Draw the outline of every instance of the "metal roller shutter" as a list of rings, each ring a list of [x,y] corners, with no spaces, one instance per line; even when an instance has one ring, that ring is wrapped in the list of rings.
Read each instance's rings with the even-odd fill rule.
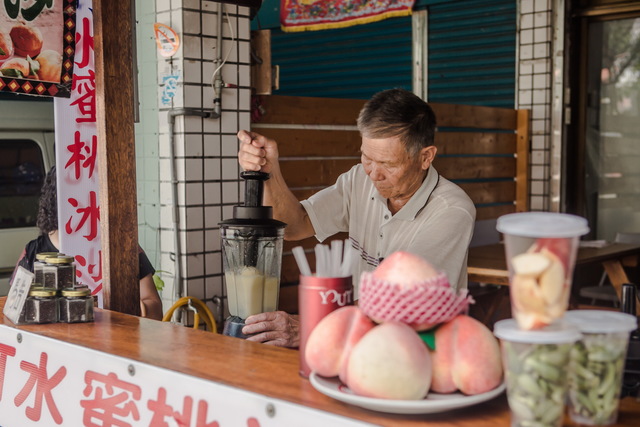
[[[374,23],[332,30],[312,31],[297,33],[285,33],[278,29],[272,31],[272,63],[280,66],[280,89],[273,94],[287,95],[366,99],[376,92],[392,87],[400,87],[411,90],[412,81],[411,68],[412,49],[411,40],[412,34],[411,17],[402,17],[389,19]]]
[[[516,33],[516,0],[506,0],[423,1],[428,6],[428,97],[430,102],[439,102],[480,105],[513,108],[515,97]]]

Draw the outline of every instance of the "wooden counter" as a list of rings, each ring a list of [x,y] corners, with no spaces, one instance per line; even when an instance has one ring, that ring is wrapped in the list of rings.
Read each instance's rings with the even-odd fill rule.
[[[15,326],[2,315],[1,327],[14,329],[16,333],[26,332],[50,338],[171,371],[244,390],[345,417],[379,425],[399,425],[406,426],[432,424],[442,426],[496,427],[509,425],[509,411],[504,395],[482,404],[445,413],[424,415],[397,415],[378,413],[339,402],[316,391],[309,382],[298,375],[298,351],[264,345],[175,325],[97,309],[95,323],[66,325],[62,324]],[[618,426],[636,425],[640,416],[640,403],[628,398],[622,401]],[[0,393],[0,405],[11,399],[24,386],[4,383],[4,402]],[[0,380],[4,367],[0,356]],[[0,424],[7,424],[4,420],[0,409]],[[5,298],[0,298],[0,309],[4,306]],[[68,354],[69,361],[73,362],[73,354]],[[10,344],[15,345],[16,341],[12,340]]]

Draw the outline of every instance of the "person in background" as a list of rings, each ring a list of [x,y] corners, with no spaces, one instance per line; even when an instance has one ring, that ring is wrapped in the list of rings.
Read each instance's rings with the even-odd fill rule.
[[[55,165],[46,175],[41,191],[37,219],[37,225],[41,234],[35,239],[27,243],[24,250],[19,259],[17,264],[32,272],[36,254],[43,252],[58,252],[59,242],[57,204],[56,173]],[[140,304],[142,316],[152,319],[161,320],[163,315],[162,308],[162,303],[153,280],[154,268],[143,250],[139,247]]]
[[[357,122],[361,137],[361,162],[339,177],[333,186],[324,189],[300,203],[286,185],[278,164],[278,149],[276,141],[255,133],[242,130],[237,134],[240,141],[239,162],[244,170],[263,171],[271,174],[264,187],[264,204],[273,207],[274,218],[289,224],[285,229],[285,240],[299,240],[313,236],[322,241],[338,232],[348,232],[351,245],[360,255],[353,277],[357,297],[358,280],[362,271],[372,271],[387,255],[400,250],[418,254],[446,273],[453,288],[457,290],[467,287],[467,254],[475,222],[475,206],[464,191],[440,175],[432,165],[437,149],[434,145],[436,118],[430,106],[411,92],[400,89],[390,89],[375,94],[361,110]],[[244,334],[257,334],[247,339],[292,348],[298,345],[298,318],[281,311],[253,315],[245,320]]]

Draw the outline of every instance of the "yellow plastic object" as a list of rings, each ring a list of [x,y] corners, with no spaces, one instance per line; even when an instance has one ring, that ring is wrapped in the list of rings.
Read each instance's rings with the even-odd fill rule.
[[[162,321],[166,322],[171,321],[174,311],[185,306],[190,306],[195,309],[194,320],[194,329],[198,329],[201,317],[205,322],[207,329],[212,332],[217,333],[217,327],[215,319],[209,308],[198,298],[186,296],[188,297],[183,297],[174,303],[164,315]]]

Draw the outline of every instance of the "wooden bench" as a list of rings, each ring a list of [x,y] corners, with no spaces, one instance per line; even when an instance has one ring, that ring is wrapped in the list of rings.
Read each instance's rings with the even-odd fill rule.
[[[441,175],[456,183],[468,193],[476,206],[477,220],[494,219],[504,214],[528,210],[529,187],[529,111],[479,106],[431,103],[438,125],[435,141],[438,151],[434,165]],[[356,127],[356,120],[365,100],[279,96],[273,95],[256,98],[260,113],[254,115],[252,130],[275,139],[278,143],[282,171],[287,183],[297,197],[301,200],[334,183],[339,175],[360,161],[361,138]],[[291,313],[297,313],[297,287],[299,272],[290,248],[300,245],[304,247],[311,265],[316,265],[312,248],[318,243],[314,237],[300,242],[286,242],[282,267],[280,308]],[[347,239],[346,233],[340,233],[331,238]]]

